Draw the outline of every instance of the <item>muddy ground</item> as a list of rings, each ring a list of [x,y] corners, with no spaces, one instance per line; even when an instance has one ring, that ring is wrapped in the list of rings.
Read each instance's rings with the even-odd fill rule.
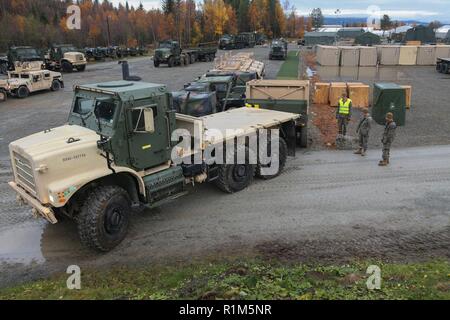
[[[360,258],[379,258],[398,261],[409,261],[433,258],[450,259],[450,146],[438,146],[448,143],[450,114],[443,109],[450,97],[439,80],[443,76],[420,66],[425,79],[413,80],[422,83],[423,87],[414,88],[414,109],[408,117],[411,126],[423,129],[402,128],[395,144],[392,167],[380,169],[376,164],[380,156],[375,132],[367,158],[358,157],[348,152],[324,150],[317,128],[309,128],[314,145],[308,150],[298,150],[297,159],[290,159],[283,175],[272,181],[257,181],[247,190],[234,195],[223,194],[212,185],[202,185],[183,198],[155,210],[138,210],[134,213],[129,237],[115,250],[101,256],[80,246],[75,225],[68,220],[52,226],[41,220],[33,220],[29,208],[17,206],[15,197],[6,184],[11,178],[7,146],[10,141],[66,122],[72,96],[71,88],[74,83],[100,82],[120,78],[120,67],[114,62],[91,65],[86,72],[66,75],[66,88],[64,92],[37,94],[25,100],[12,100],[0,105],[0,248],[0,287],[65,271],[68,265],[76,264],[84,268],[104,268],[126,264],[185,263],[194,259],[216,259],[249,255],[258,255],[268,258],[303,261],[337,262]],[[132,73],[141,76],[146,81],[168,84],[171,90],[182,88],[183,84],[208,70],[212,64],[200,63],[183,68],[154,68],[148,58],[136,58],[131,65]],[[256,57],[267,62],[267,78],[274,78],[282,62],[267,60],[267,48],[254,48]],[[420,71],[402,67],[402,74],[414,75]],[[426,97],[431,99],[427,105],[428,113],[423,113],[421,106]],[[431,97],[446,95],[446,101]]]

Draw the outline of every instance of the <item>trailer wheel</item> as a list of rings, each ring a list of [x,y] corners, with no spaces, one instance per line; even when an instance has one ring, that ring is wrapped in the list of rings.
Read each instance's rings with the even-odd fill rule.
[[[448,74],[449,70],[449,65],[444,63],[445,64],[442,64],[441,72],[444,74]]]
[[[246,188],[252,183],[255,173],[255,165],[249,163],[249,149],[245,147],[245,151],[247,156],[247,161],[243,164],[237,164],[237,161],[231,161],[235,164],[224,164],[219,166],[218,177],[215,183],[218,188],[224,192],[228,193],[232,193],[241,191]],[[236,152],[234,156],[234,160],[236,160],[236,156],[238,153]],[[242,147],[238,149],[241,150]]]
[[[60,84],[59,80],[53,80],[51,87],[51,91],[59,91],[61,88],[61,82]]]
[[[275,155],[271,155],[273,158],[273,156],[278,157],[279,161],[279,164],[277,173],[270,175],[263,175],[262,170],[265,167],[269,167],[270,163],[269,165],[264,165],[258,164],[257,168],[256,169],[256,176],[259,178],[266,180],[272,179],[280,175],[284,168],[287,160],[288,151],[288,147],[286,142],[283,138],[279,138],[279,151]],[[270,150],[270,144],[267,149]]]
[[[25,86],[20,86],[17,90],[17,97],[21,99],[23,99],[29,96],[30,93],[28,88]]]
[[[172,57],[170,57],[168,61],[168,67],[171,68],[174,66],[174,58]]]
[[[92,191],[85,201],[77,218],[78,226],[78,232],[82,243],[91,248],[99,251],[106,252],[111,250],[123,241],[127,234],[129,225],[129,214],[131,210],[130,200],[127,192],[122,188],[115,186],[100,186]]]
[[[303,148],[307,148],[308,146],[308,131],[307,126],[302,126],[299,133],[300,136],[298,142],[300,147]]]
[[[439,72],[441,72],[441,63],[437,63],[436,66],[436,70]]]

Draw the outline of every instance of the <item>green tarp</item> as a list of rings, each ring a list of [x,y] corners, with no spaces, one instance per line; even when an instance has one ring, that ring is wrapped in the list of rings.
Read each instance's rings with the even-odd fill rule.
[[[416,27],[409,29],[406,34],[403,41],[405,43],[408,41],[421,41],[422,44],[435,44],[436,42],[436,38],[435,31],[431,28],[423,26],[416,26]]]
[[[379,36],[375,34],[370,32],[365,32],[367,33],[364,33],[355,38],[355,44],[360,45],[366,46],[370,46],[377,45],[381,43],[381,40]]]
[[[372,113],[372,117],[377,124],[384,125],[385,123],[385,118],[387,113],[390,112],[394,114],[394,120],[398,126],[404,126],[406,119],[406,93],[405,89],[398,85],[394,83],[376,83],[374,86],[374,92]]]

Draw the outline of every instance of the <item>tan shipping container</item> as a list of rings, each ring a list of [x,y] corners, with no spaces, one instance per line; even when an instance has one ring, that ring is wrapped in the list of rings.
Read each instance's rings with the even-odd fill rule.
[[[309,91],[310,82],[306,80],[252,80],[247,83],[246,94],[247,99],[263,99],[286,100],[304,100],[309,101],[310,95],[310,89]]]
[[[401,46],[400,49],[399,61],[399,65],[416,65],[417,60],[418,46]]]
[[[334,46],[322,46],[320,45],[316,47],[316,49],[317,63],[323,66],[339,66],[340,60],[340,51],[338,47]]]
[[[419,46],[417,57],[417,65],[435,65],[436,63],[435,57],[436,53],[436,46],[426,45],[428,46]]]
[[[359,47],[355,46],[341,46],[340,48],[339,46],[341,60],[340,58],[340,65],[346,67],[354,67],[359,65],[360,55],[360,51]]]
[[[316,83],[315,84],[314,98],[314,102],[315,104],[328,105],[329,103],[330,83],[318,82]]]
[[[378,46],[378,53],[380,64],[383,65],[394,66],[399,64],[400,50],[400,46],[390,45],[392,46]]]
[[[370,86],[362,83],[348,83],[348,89],[349,97],[352,101],[352,103],[353,107],[360,108],[368,108],[369,106],[369,100]]]
[[[343,94],[343,93],[347,93],[347,84],[344,82],[332,82],[330,86],[330,95],[329,93],[330,106],[335,107],[337,107],[340,100]]]
[[[375,47],[360,47],[360,61],[359,65],[363,67],[375,67],[378,63],[378,59],[377,48]]]

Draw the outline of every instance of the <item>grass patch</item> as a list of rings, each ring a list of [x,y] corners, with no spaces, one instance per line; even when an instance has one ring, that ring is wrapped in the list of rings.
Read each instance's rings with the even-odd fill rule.
[[[288,56],[286,60],[282,65],[278,73],[277,78],[278,79],[298,79],[299,65],[299,52],[297,51],[288,51]]]
[[[301,300],[318,299],[450,299],[450,263],[445,261],[410,264],[387,264],[379,262],[357,262],[346,265],[315,266],[299,264],[283,265],[279,263],[269,263],[255,260],[251,261],[226,262],[180,266],[137,268],[116,268],[104,272],[94,271],[82,271],[82,290],[66,290],[66,280],[68,275],[64,274],[52,278],[1,290],[0,299],[152,299],[297,299]],[[380,290],[368,290],[366,285],[367,277],[366,270],[371,263],[381,267],[382,281]]]

